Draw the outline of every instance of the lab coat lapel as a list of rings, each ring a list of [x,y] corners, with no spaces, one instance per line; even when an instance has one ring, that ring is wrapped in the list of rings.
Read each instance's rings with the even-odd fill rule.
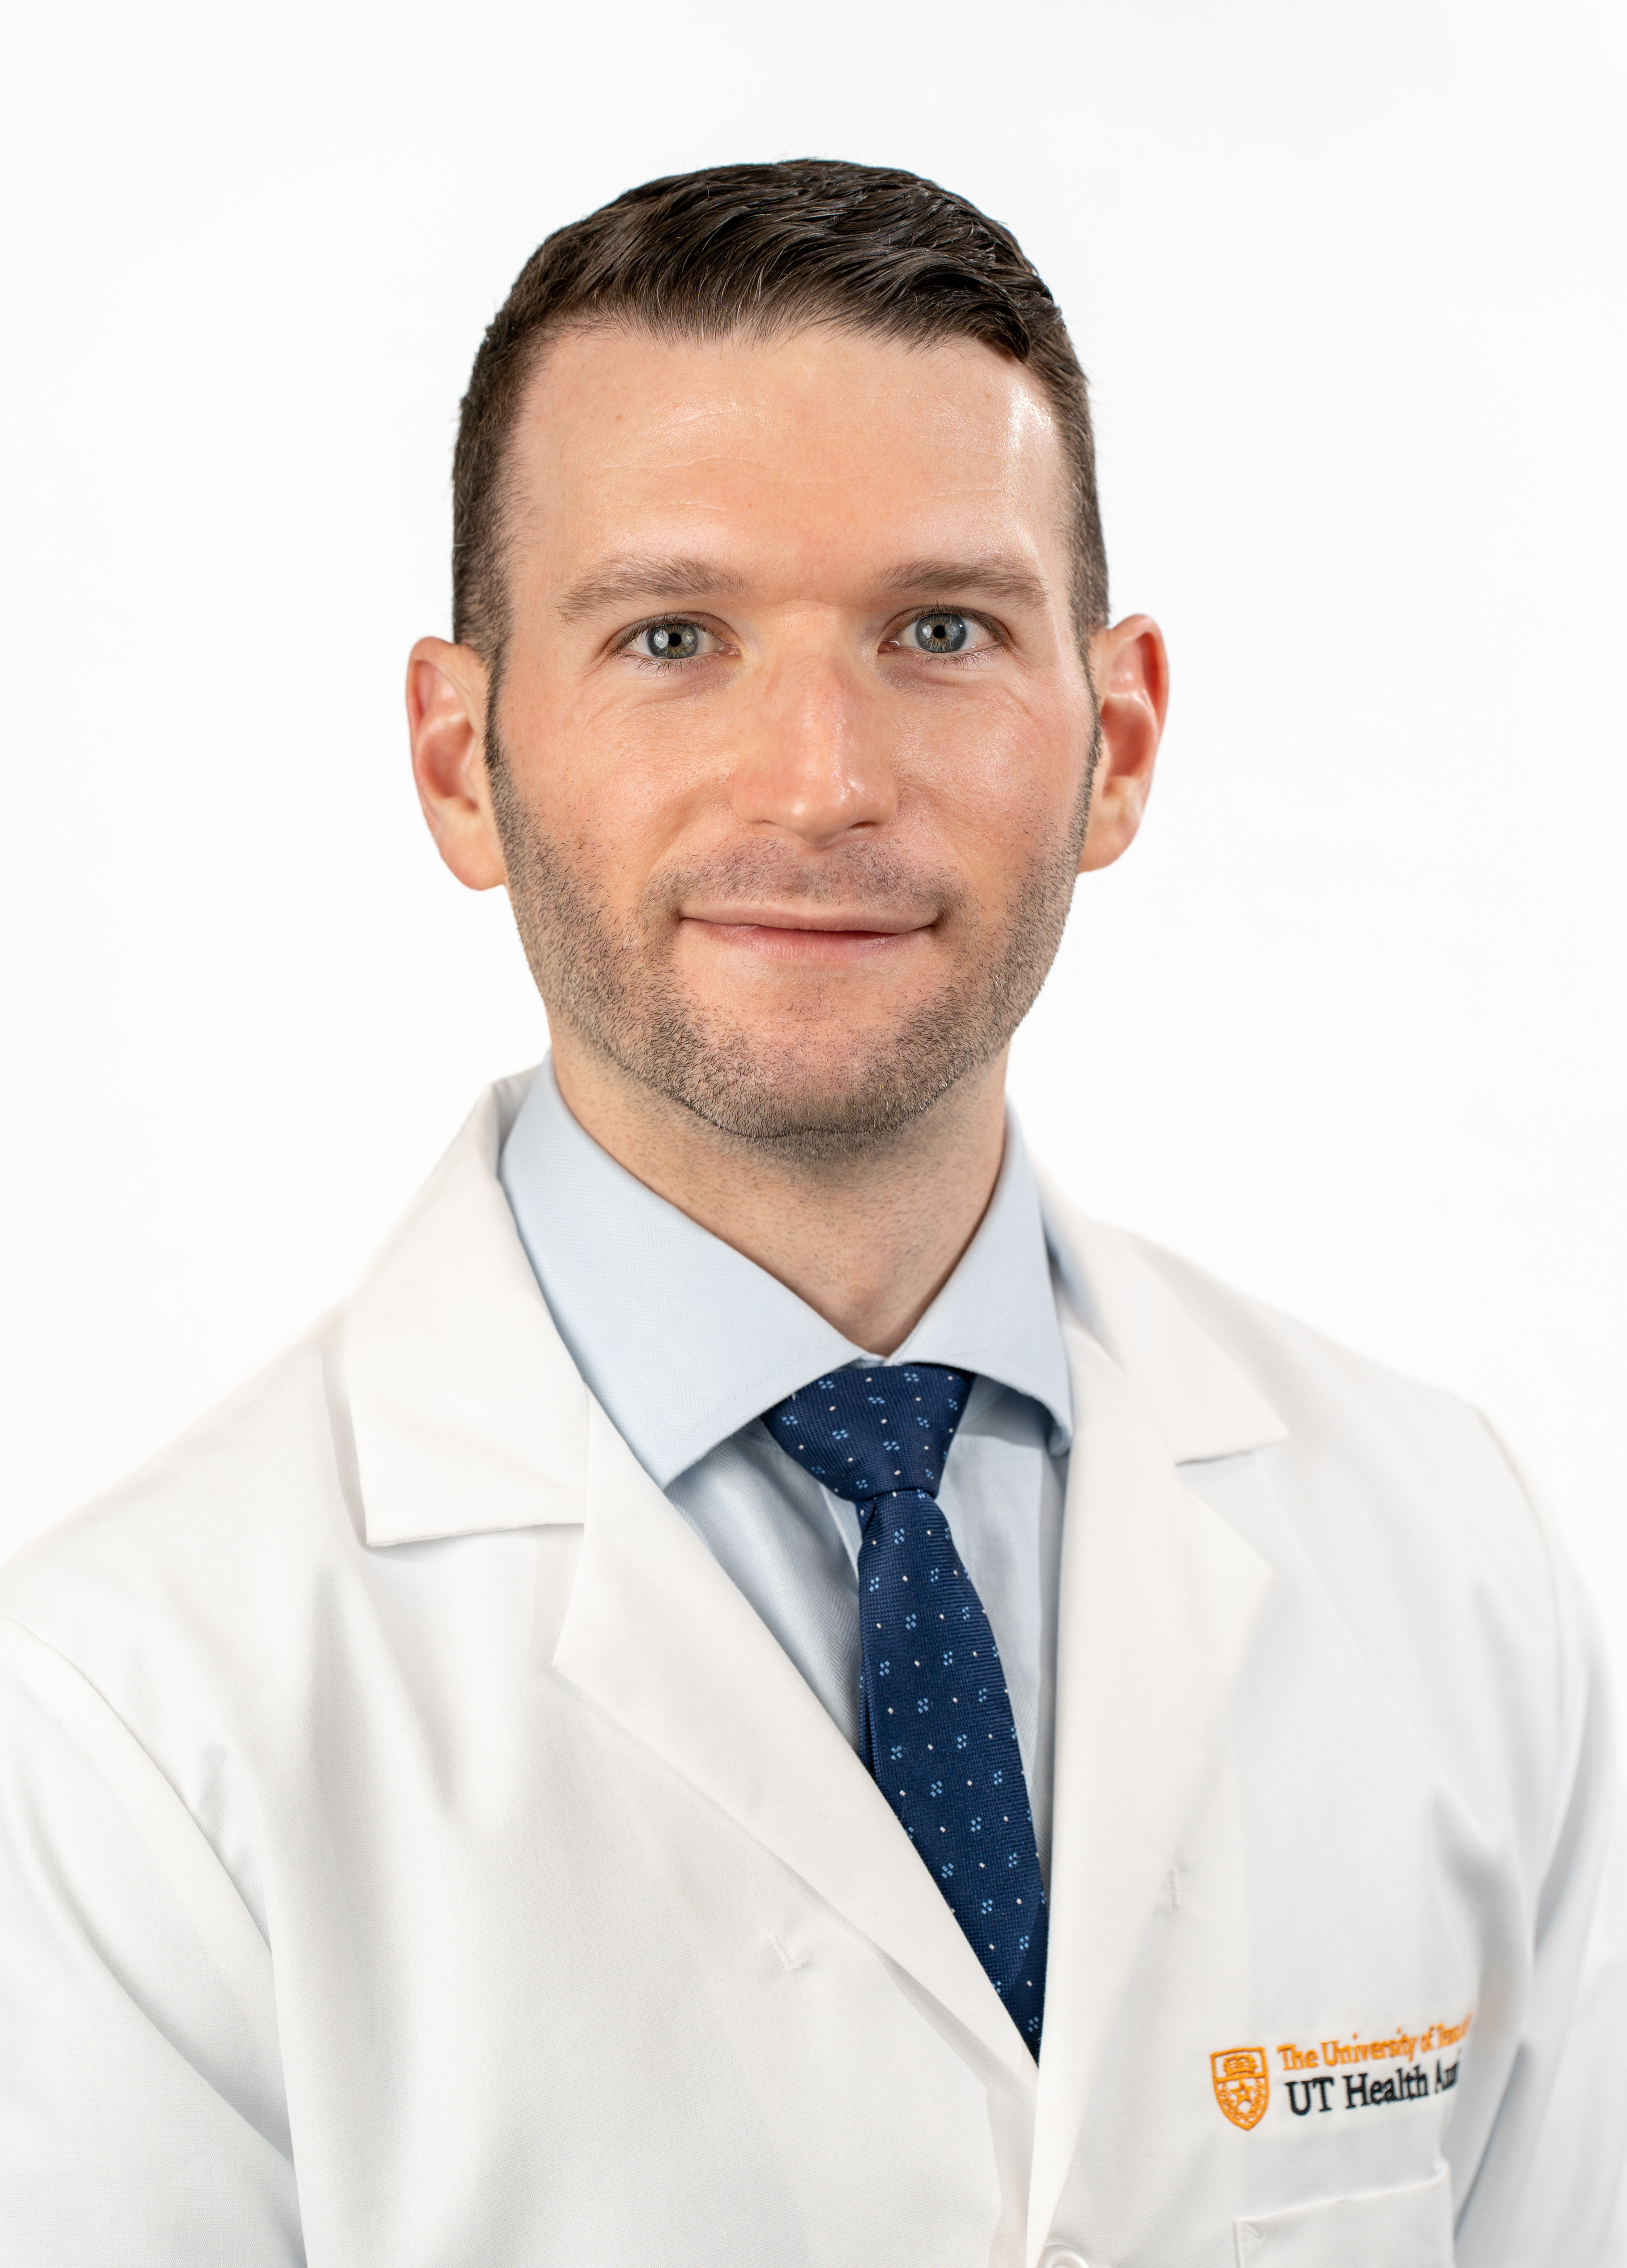
[[[1042,2249],[1069,2171],[1111,2027],[1211,1753],[1271,1575],[1263,1562],[1216,1513],[1182,1484],[1169,1446],[1143,1393],[1093,1335],[1071,1322],[1064,1325],[1073,1385],[1075,1431],[1067,1493],[1060,1593],[1049,1967],[1030,2209],[1031,2258]],[[1269,1433],[1281,1430],[1268,1410],[1261,1421]]]
[[[526,1074],[490,1087],[346,1306],[339,1344],[364,1539],[373,1548],[485,1532],[581,1522],[588,1392],[557,1332],[521,1246],[497,1172],[501,1144],[529,1084]]]
[[[642,1468],[596,1403],[589,1405],[585,1531],[570,1604],[553,1660],[556,1672],[784,1863],[930,1992],[1013,2073],[1032,2086],[1035,2066],[944,1899],[867,1771],[767,1628]]]

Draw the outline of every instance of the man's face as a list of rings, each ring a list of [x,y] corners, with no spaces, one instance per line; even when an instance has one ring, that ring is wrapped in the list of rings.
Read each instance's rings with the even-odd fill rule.
[[[688,343],[602,328],[556,341],[532,384],[513,441],[510,628],[496,713],[487,719],[495,815],[519,930],[561,1046],[584,1046],[721,1128],[745,1137],[840,1151],[895,1130],[1003,1049],[1055,956],[1079,860],[1096,710],[1071,608],[1071,534],[1064,449],[1042,393],[1020,367],[971,341],[923,350],[812,329],[767,343]]]

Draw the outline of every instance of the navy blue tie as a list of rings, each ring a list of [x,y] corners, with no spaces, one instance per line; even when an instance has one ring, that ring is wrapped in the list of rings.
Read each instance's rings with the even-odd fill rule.
[[[1048,1920],[1032,1817],[1010,1702],[986,1611],[957,1553],[935,1493],[973,1381],[964,1372],[925,1364],[842,1370],[816,1381],[763,1414],[774,1440],[819,1481],[858,1506],[862,1537],[858,1569],[862,1639],[861,1755],[940,1888],[1009,2013],[1037,2058],[1042,2029]]]

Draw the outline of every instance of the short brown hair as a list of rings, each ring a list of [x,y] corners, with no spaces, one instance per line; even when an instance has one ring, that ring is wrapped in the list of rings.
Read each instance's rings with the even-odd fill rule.
[[[453,468],[453,636],[498,667],[506,635],[504,472],[510,440],[528,379],[548,337],[568,328],[616,322],[688,339],[776,334],[816,323],[916,344],[975,338],[1031,369],[1055,409],[1071,465],[1075,536],[1074,608],[1081,637],[1107,622],[1108,589],[1086,379],[1054,298],[1010,232],[962,198],[907,172],[833,160],[799,159],[716,167],[650,181],[549,236],[529,259],[483,338],[462,404]]]

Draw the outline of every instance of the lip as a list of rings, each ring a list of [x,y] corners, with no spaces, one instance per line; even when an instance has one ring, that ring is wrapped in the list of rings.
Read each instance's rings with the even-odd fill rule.
[[[907,923],[843,909],[794,914],[770,908],[733,908],[715,912],[686,912],[680,917],[681,925],[696,936],[727,949],[765,959],[806,963],[839,964],[900,950],[932,926],[930,922]]]

